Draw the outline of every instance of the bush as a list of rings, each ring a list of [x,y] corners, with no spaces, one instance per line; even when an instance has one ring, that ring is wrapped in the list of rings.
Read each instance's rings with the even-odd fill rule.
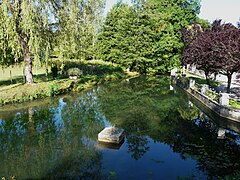
[[[79,77],[82,76],[83,72],[78,68],[70,68],[68,71],[68,75],[71,76],[75,76]]]
[[[57,84],[53,84],[49,86],[49,96],[53,97],[54,96],[58,94],[59,94],[59,88]]]
[[[53,78],[57,77],[58,75],[58,69],[56,65],[55,64],[52,68],[51,66],[51,70]]]

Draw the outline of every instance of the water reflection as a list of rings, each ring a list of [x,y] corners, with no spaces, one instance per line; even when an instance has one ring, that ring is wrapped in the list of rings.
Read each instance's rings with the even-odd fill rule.
[[[104,113],[110,122],[125,129],[128,133],[127,140],[128,151],[134,159],[138,160],[148,151],[150,151],[149,143],[146,137],[149,137],[156,142],[166,143],[170,145],[175,152],[179,153],[183,159],[189,158],[197,160],[199,170],[208,173],[209,177],[222,176],[233,173],[240,170],[240,162],[239,158],[240,152],[239,146],[231,140],[226,139],[222,140],[218,139],[219,124],[217,124],[204,114],[187,98],[184,94],[177,92],[173,94],[171,90],[167,89],[168,85],[166,78],[154,79],[141,77],[145,79],[141,81],[133,79],[131,85],[126,84],[119,89],[118,85],[112,84],[101,90],[99,96]],[[110,112],[108,110],[110,105],[114,105]]]
[[[67,103],[62,99],[59,100],[59,105],[51,107],[30,107],[25,111],[17,114],[11,118],[6,120],[1,120],[0,129],[0,141],[1,145],[0,154],[1,161],[0,168],[0,173],[2,177],[9,177],[13,175],[19,179],[46,178],[62,178],[66,177],[77,178],[75,177],[82,178],[101,177],[101,161],[102,157],[100,152],[95,147],[94,142],[96,139],[95,135],[99,130],[103,128],[103,122],[98,118],[92,118],[97,106],[91,100],[92,97],[87,94],[78,99],[73,98],[67,99]],[[100,117],[97,113],[96,117]]]
[[[169,91],[169,79],[165,77],[141,77],[117,83],[110,83],[82,93],[63,97],[41,106],[29,106],[20,111],[20,109],[1,115],[0,126],[0,175],[6,177],[15,176],[19,179],[48,179],[55,178],[106,179],[115,174],[118,179],[138,178],[167,179],[175,179],[179,177],[185,177],[194,176],[201,179],[223,177],[240,171],[240,159],[239,134],[235,131],[240,125],[227,122],[227,126],[222,126],[217,119],[211,116],[207,116],[195,105],[196,103],[179,90]],[[97,135],[104,127],[111,125],[123,128],[126,133],[126,138],[121,148],[111,149],[101,148],[97,142]],[[218,138],[221,127],[225,133],[224,138]]]

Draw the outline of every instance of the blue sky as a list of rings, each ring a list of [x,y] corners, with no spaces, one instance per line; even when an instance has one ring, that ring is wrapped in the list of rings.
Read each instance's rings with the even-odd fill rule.
[[[236,25],[239,20],[240,22],[240,0],[201,0],[201,6],[202,4],[201,11],[201,12],[199,16],[201,18],[209,20],[211,22],[216,19],[222,19],[224,23],[225,22],[230,22],[235,25]],[[117,2],[117,0],[106,0],[106,11],[109,11],[113,4]],[[132,1],[130,0],[123,0],[123,2],[127,2],[129,3]]]

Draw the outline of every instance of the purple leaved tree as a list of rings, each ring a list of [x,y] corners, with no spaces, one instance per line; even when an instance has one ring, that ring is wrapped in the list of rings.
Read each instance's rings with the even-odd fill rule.
[[[195,64],[197,68],[204,71],[206,76],[207,83],[209,84],[209,78],[208,78],[211,73],[218,72],[227,76],[228,80],[227,89],[228,93],[230,90],[232,75],[234,72],[238,72],[240,69],[240,29],[236,27],[231,24],[221,24],[221,20],[215,20],[209,28],[197,28],[197,25],[192,26],[192,28],[183,30],[182,33],[185,45],[185,49],[182,55],[182,64]]]

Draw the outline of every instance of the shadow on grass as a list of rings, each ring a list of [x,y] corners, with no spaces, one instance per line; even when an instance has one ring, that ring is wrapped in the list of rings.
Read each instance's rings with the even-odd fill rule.
[[[37,83],[43,82],[47,82],[59,79],[64,79],[68,77],[67,71],[71,68],[78,68],[83,71],[83,76],[93,75],[101,77],[101,76],[115,74],[122,74],[124,73],[123,69],[119,66],[115,66],[110,64],[99,63],[93,64],[86,62],[74,62],[68,61],[64,62],[64,66],[65,67],[61,68],[62,64],[62,62],[58,61],[54,61],[53,64],[58,67],[56,68],[58,69],[58,73],[57,77],[53,77],[52,73],[49,73],[47,77],[45,73],[34,75],[33,76],[34,82]],[[0,80],[0,87],[2,86],[6,86],[16,84],[24,84],[25,82],[25,78],[21,75],[17,76],[13,76],[12,81],[10,79],[6,80]]]
[[[12,78],[12,82],[10,79],[6,80],[0,80],[0,86],[3,86],[1,85],[5,86],[15,84],[22,84],[26,82],[24,82],[25,80],[24,81],[23,76],[16,76]]]
[[[191,77],[191,79],[194,79],[196,83],[202,85],[203,84],[207,84],[207,83],[206,79],[205,79],[198,77]],[[221,84],[222,83],[212,80],[210,80],[210,85],[211,87],[215,87]]]
[[[123,72],[122,68],[119,66],[114,65],[109,63],[98,61],[80,61],[66,60],[63,62],[59,60],[55,59],[54,61],[53,59],[53,65],[57,67],[58,69],[58,70],[62,71],[63,75],[65,73],[67,73],[68,69],[73,68],[78,68],[83,71],[83,74],[86,75],[95,75],[110,74],[116,72]]]

